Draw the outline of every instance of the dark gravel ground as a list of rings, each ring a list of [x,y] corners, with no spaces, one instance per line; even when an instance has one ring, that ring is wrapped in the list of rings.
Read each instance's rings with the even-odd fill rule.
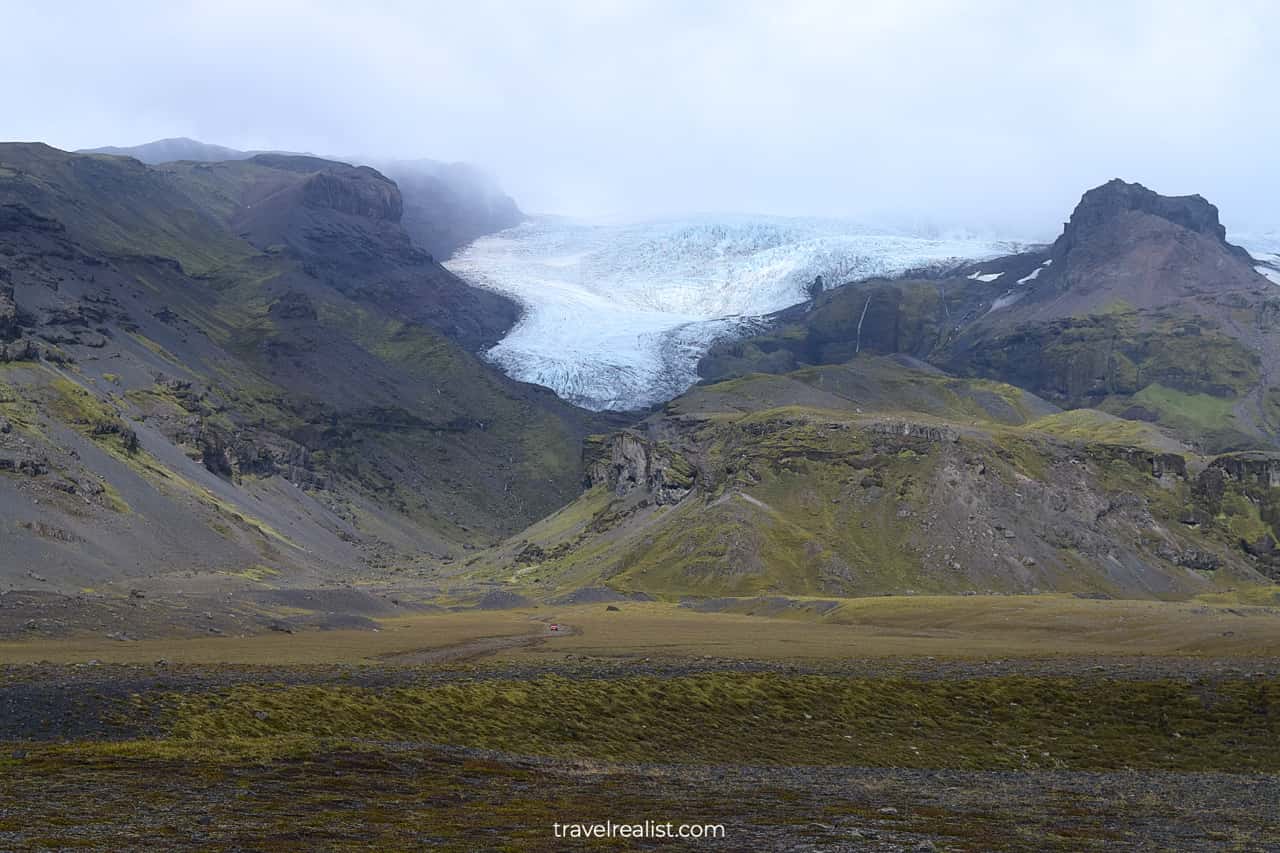
[[[1005,773],[889,769],[638,766],[606,767],[482,755],[462,750],[434,751],[416,747],[369,754],[336,752],[312,759],[215,766],[176,761],[51,760],[39,755],[8,763],[0,780],[0,848],[8,850],[63,849],[122,850],[470,850],[658,849],[896,851],[1068,851],[1103,850],[1280,851],[1280,778],[1216,774],[1043,772]],[[554,823],[605,822],[715,823],[726,828],[723,840],[694,843],[650,841],[593,845],[554,838]]]

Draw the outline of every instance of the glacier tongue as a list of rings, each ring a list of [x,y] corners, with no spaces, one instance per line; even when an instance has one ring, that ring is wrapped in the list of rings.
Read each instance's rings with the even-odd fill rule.
[[[523,319],[485,356],[515,379],[545,385],[569,401],[593,409],[634,409],[666,401],[696,382],[696,361],[716,339],[759,327],[758,317],[804,300],[804,286],[819,274],[830,284],[901,273],[916,268],[992,257],[1017,251],[1018,244],[969,238],[935,239],[878,231],[836,220],[730,216],[627,224],[604,224],[544,216],[473,243],[445,265],[473,285],[509,294],[525,307]]]

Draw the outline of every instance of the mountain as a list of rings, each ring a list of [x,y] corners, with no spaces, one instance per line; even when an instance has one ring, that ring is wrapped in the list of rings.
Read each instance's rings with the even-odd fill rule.
[[[1273,448],[1280,436],[1280,331],[1276,327],[1280,295],[1247,252],[1227,242],[1216,208],[1198,196],[1168,199],[1137,185],[1114,180],[1085,194],[1059,238],[1048,249],[965,266],[951,275],[868,281],[830,291],[814,302],[776,314],[767,334],[714,347],[698,368],[704,379],[721,378],[758,370],[776,372],[807,364],[839,363],[859,352],[910,354],[959,375],[993,378],[1016,384],[1066,408],[1093,407],[1127,418],[1166,425],[1193,446],[1208,452]]]
[[[698,365],[704,381],[632,428],[590,440],[586,456],[585,493],[574,503],[472,560],[460,576],[551,599],[595,595],[730,596],[1057,591],[1129,597],[1186,597],[1210,590],[1280,580],[1280,453],[1276,453],[1279,296],[1248,253],[1228,242],[1215,207],[1199,197],[1170,198],[1115,180],[1086,193],[1053,246],[931,272],[847,284],[773,315],[765,332],[714,345]]]
[[[427,159],[411,160],[389,160],[365,157],[342,157],[330,159],[373,167],[396,182],[400,190],[403,206],[400,223],[416,245],[439,259],[445,259],[475,239],[519,224],[525,217],[514,201],[490,178],[474,166],[462,163],[444,163]],[[289,152],[242,151],[185,138],[174,138],[128,147],[102,147],[79,152],[133,157],[146,164],[155,165],[186,161],[204,163],[249,159],[268,154],[289,155]]]
[[[356,578],[432,555],[439,560],[494,540],[561,506],[578,491],[582,437],[609,422],[563,403],[549,391],[509,380],[472,355],[503,336],[519,312],[510,300],[465,285],[415,246],[400,222],[405,204],[395,183],[371,168],[294,155],[264,154],[233,161],[167,163],[154,168],[126,157],[66,153],[40,144],[0,144],[0,508],[0,582],[72,591],[147,575],[188,576],[187,589],[257,578]]]
[[[750,337],[715,344],[697,364],[704,381],[640,420],[574,408],[546,388],[510,380],[476,355],[509,338],[521,309],[501,294],[468,286],[424,252],[402,224],[409,206],[395,181],[372,167],[274,152],[233,160],[167,162],[153,166],[122,156],[72,154],[41,145],[0,144],[0,516],[0,583],[70,593],[133,586],[208,596],[404,576],[431,594],[510,600],[654,595],[715,600],[724,596],[1064,591],[1093,595],[1181,598],[1280,578],[1280,463],[1274,287],[1248,253],[1228,242],[1214,207],[1198,197],[1169,198],[1117,181],[1088,192],[1049,247],[851,283],[765,318]],[[725,251],[743,234],[718,233],[708,251]]]
[[[77,152],[85,154],[102,154],[132,157],[150,165],[178,161],[215,162],[219,161],[249,159],[256,154],[265,152],[243,151],[223,146],[201,142],[190,138],[181,137],[158,140],[136,146],[124,147],[107,146],[89,149],[83,149]]]

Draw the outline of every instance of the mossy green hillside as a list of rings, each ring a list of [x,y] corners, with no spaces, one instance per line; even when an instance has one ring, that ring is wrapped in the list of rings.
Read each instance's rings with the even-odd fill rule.
[[[1002,322],[1002,314],[987,319],[981,288],[951,279],[924,281],[907,279],[893,282],[874,281],[846,286],[823,295],[808,310],[781,312],[776,329],[748,339],[715,345],[700,364],[699,374],[713,381],[757,372],[782,373],[814,365],[832,365],[872,353],[913,355],[956,374],[1005,381],[1068,408],[1097,407],[1138,419],[1154,420],[1212,452],[1257,445],[1265,439],[1252,424],[1234,422],[1231,407],[1258,388],[1263,376],[1257,339],[1271,327],[1265,311],[1197,311],[1178,305],[1140,311],[1118,299],[1096,312],[1032,322]],[[1266,407],[1264,430],[1276,431],[1280,417]]]
[[[1176,450],[1179,444],[1153,424],[1120,418],[1095,409],[1074,409],[1037,419],[1030,425],[1033,430],[1068,441],[1089,444],[1104,444],[1144,448],[1155,450]]]
[[[581,484],[581,436],[615,423],[565,404],[548,391],[509,381],[473,353],[502,334],[515,307],[494,294],[469,288],[415,248],[398,222],[400,200],[394,186],[375,172],[312,158],[275,158],[214,164],[179,163],[150,168],[127,158],[72,154],[40,145],[0,144],[0,201],[20,206],[13,242],[37,247],[19,285],[59,281],[61,335],[85,337],[55,359],[63,371],[56,382],[23,374],[15,384],[15,401],[0,406],[15,433],[53,443],[52,435],[35,435],[52,421],[70,426],[147,479],[203,532],[220,537],[244,520],[249,547],[267,560],[283,538],[300,544],[291,564],[323,564],[337,534],[347,545],[364,538],[386,559],[444,558],[468,545],[489,544],[569,502]],[[264,491],[308,506],[259,512],[254,505]],[[183,459],[205,466],[224,486],[201,489]],[[146,442],[169,442],[153,455],[127,446],[139,424]],[[87,464],[56,460],[54,468],[82,480]],[[145,514],[160,504],[137,500],[123,484],[118,490]],[[231,548],[218,559],[244,559]],[[45,501],[51,516],[63,510]]]
[[[1234,413],[1235,397],[1216,396],[1208,393],[1189,393],[1170,388],[1156,382],[1143,388],[1131,397],[1106,401],[1106,409],[1122,413],[1132,413],[1135,406],[1146,412],[1153,413],[1155,421],[1176,434],[1195,437],[1202,446],[1219,449],[1234,449],[1260,446],[1259,442],[1245,434]]]
[[[250,245],[229,232],[171,180],[131,159],[97,155],[76,155],[39,144],[7,144],[0,155],[11,168],[0,174],[0,200],[29,206],[39,214],[62,221],[77,241],[108,254],[136,258],[165,258],[177,262],[188,274],[203,275],[257,253]]]
[[[1197,456],[1158,426],[1090,410],[1058,411],[1012,386],[988,380],[964,380],[872,358],[841,366],[813,368],[781,376],[757,374],[695,388],[654,417],[654,458],[683,460],[693,471],[685,497],[674,504],[625,484],[597,483],[583,498],[501,547],[467,561],[466,572],[473,577],[510,583],[539,596],[602,583],[624,592],[669,596],[860,595],[881,593],[1052,590],[1146,597],[1188,597],[1222,586],[1263,582],[1254,552],[1278,531],[1280,495],[1264,474],[1249,480],[1215,472],[1213,460]],[[608,459],[611,439],[593,440],[588,458]],[[770,403],[814,399],[833,408]]]
[[[784,374],[754,373],[706,383],[691,390],[667,406],[670,411],[688,413],[732,412],[739,415],[745,410],[767,410],[788,406],[891,413],[909,412],[962,423],[976,421],[1020,425],[1052,413],[1057,409],[1014,385],[999,381],[976,378],[958,378],[929,368],[922,363],[864,354],[844,364],[808,366]]]
[[[1227,398],[1238,397],[1258,383],[1260,357],[1209,319],[1195,322],[1160,313],[1143,313],[1125,310],[1053,321],[967,342],[953,360],[952,367],[1005,379],[1035,392],[1076,406],[1107,396],[1135,394],[1154,382],[1190,394],[1206,394]]]
[[[138,452],[138,442],[135,432],[126,425],[115,407],[77,383],[62,376],[57,376],[50,381],[48,388],[51,393],[48,410],[54,417],[120,454],[132,456]]]

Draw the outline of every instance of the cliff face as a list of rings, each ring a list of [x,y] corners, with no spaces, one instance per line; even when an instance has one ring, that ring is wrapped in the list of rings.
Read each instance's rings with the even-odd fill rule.
[[[426,267],[431,259],[414,248],[400,224],[404,206],[398,186],[375,170],[303,156],[269,154],[246,160],[211,164],[172,164],[160,167],[188,192],[199,195],[210,182],[234,204],[226,210],[226,222],[260,248],[284,245],[305,256],[315,265],[358,272],[407,264]]]
[[[474,352],[498,342],[519,318],[519,307],[505,296],[465,285],[415,245],[401,224],[405,206],[398,185],[375,170],[303,156],[271,154],[230,162],[164,164],[158,170],[191,196],[216,202],[208,205],[228,229],[264,252],[287,252],[312,279],[409,322],[430,326]]]
[[[7,283],[8,273],[0,268],[0,342],[5,342],[18,336],[17,308],[14,298],[14,289],[12,284]]]
[[[1086,192],[1050,251],[1051,265],[1037,276],[1029,295],[1008,311],[1011,316],[1023,315],[1041,320],[1107,308],[1120,302],[1138,309],[1154,308],[1215,293],[1258,291],[1263,283],[1246,251],[1229,243],[1216,207],[1199,196],[1164,197],[1138,184],[1115,180]]]
[[[518,225],[525,218],[514,200],[483,172],[465,163],[445,163],[426,159],[404,160],[341,157],[335,159],[372,166],[397,184],[402,197],[401,213],[395,214],[390,206],[384,211],[375,213],[376,206],[349,197],[336,202],[344,211],[401,222],[416,246],[441,261],[476,238]],[[161,140],[132,147],[102,147],[81,152],[130,157],[149,165],[170,164],[179,161],[213,163],[253,159],[272,168],[312,172],[337,163],[309,155],[274,152],[242,151],[183,138]],[[341,198],[350,187],[331,187],[332,176],[325,176],[309,189],[326,207],[334,203],[330,199]]]
[[[1280,488],[1280,455],[1267,453],[1242,453],[1220,457],[1214,461],[1213,466],[1222,470],[1228,476],[1244,484],[1262,489],[1271,489]]]
[[[459,249],[479,237],[518,225],[525,218],[513,199],[501,191],[495,183],[477,170],[462,164],[447,164],[422,160],[391,162],[379,165],[382,170],[396,181],[405,197],[404,226],[416,244],[427,250],[438,260],[446,259]]]
[[[401,194],[397,186],[373,170],[365,168],[351,170],[331,168],[311,175],[302,186],[302,203],[310,207],[328,209],[360,217],[397,223],[401,220],[403,205]]]
[[[638,491],[650,496],[657,505],[677,504],[693,489],[696,478],[696,470],[690,462],[669,447],[649,439],[633,431],[622,431],[590,443],[586,463],[586,486],[604,485],[617,497],[625,497]]]
[[[1211,237],[1226,244],[1226,229],[1220,222],[1218,208],[1199,195],[1170,197],[1158,194],[1137,183],[1128,183],[1119,179],[1115,179],[1086,192],[1072,214],[1055,246],[1054,256],[1059,256],[1100,229],[1104,228],[1119,215],[1131,212],[1149,214],[1191,231]]]

